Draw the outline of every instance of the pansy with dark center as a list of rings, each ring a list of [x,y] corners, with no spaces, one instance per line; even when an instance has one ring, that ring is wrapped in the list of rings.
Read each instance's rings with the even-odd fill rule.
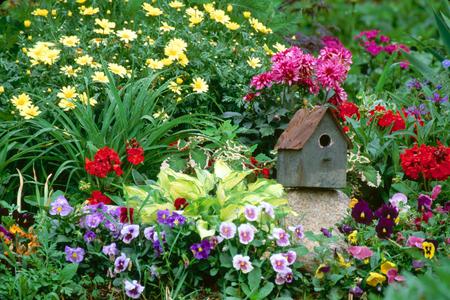
[[[384,218],[395,221],[394,220],[398,217],[398,210],[391,204],[383,204],[375,213],[376,216],[380,219]]]
[[[205,239],[199,243],[193,244],[190,248],[195,258],[200,259],[207,259],[209,256],[211,250],[211,246],[209,240]]]
[[[368,225],[369,224],[370,224],[373,218],[373,213],[369,206],[367,202],[363,200],[359,200],[354,206],[352,209],[352,217],[354,218],[356,222]]]
[[[388,238],[392,235],[393,231],[393,228],[395,225],[394,221],[391,219],[386,218],[382,217],[378,222],[378,223],[375,229],[377,233],[377,236],[382,239]]]
[[[422,212],[425,211],[431,210],[432,198],[427,195],[421,194],[418,198],[418,210]]]

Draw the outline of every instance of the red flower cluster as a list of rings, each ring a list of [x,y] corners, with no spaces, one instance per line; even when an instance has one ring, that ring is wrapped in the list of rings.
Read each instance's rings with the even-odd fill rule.
[[[356,116],[357,121],[358,120],[360,119],[360,115],[358,106],[352,102],[346,101],[344,101],[338,105],[338,115],[339,117],[342,121],[346,121],[346,117],[352,118],[350,117]]]
[[[94,205],[100,203],[107,205],[111,204],[111,200],[108,196],[104,195],[101,191],[97,190],[93,190],[91,194],[91,197],[86,200],[88,200],[90,205]]]
[[[401,165],[405,174],[410,178],[416,180],[420,178],[440,180],[446,180],[450,175],[450,148],[440,144],[436,147],[432,146],[422,145],[421,146],[415,145],[413,148],[407,149],[400,155]]]
[[[128,142],[126,147],[127,159],[131,164],[136,165],[141,164],[144,160],[144,151],[143,149],[137,141],[137,140],[133,138]]]
[[[110,172],[115,172],[117,176],[121,176],[123,172],[121,168],[121,162],[119,157],[117,153],[112,149],[106,146],[97,151],[92,162],[89,158],[85,158],[85,168],[88,174],[101,178],[105,178]]]
[[[262,168],[260,169],[262,170],[256,170],[253,172],[257,175],[261,173],[263,176],[263,177],[268,179],[270,176],[270,170],[271,169],[263,167],[262,169],[263,164],[262,164],[256,160],[256,158],[252,156],[251,158],[250,156],[250,164],[248,165],[246,165],[252,169],[256,167],[256,168]]]
[[[406,125],[405,121],[399,111],[395,113],[391,110],[387,110],[383,105],[377,105],[373,110],[369,111],[369,115],[373,116],[369,121],[369,125],[374,118],[377,120],[377,125],[384,128],[391,127],[391,133],[396,131],[405,129]]]

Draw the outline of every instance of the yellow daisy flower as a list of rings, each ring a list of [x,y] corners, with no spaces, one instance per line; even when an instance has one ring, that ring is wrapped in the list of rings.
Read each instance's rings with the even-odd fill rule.
[[[11,100],[10,101],[17,109],[21,110],[26,108],[27,107],[31,106],[31,98],[25,93],[23,93],[18,96],[13,96]]]
[[[76,47],[79,43],[80,41],[78,37],[76,36],[62,36],[59,41],[65,46],[68,47]]]
[[[91,78],[94,82],[104,83],[108,83],[109,81],[107,77],[103,72],[99,71],[95,71]]]
[[[187,47],[187,43],[183,40],[178,38],[174,38],[169,41],[169,42],[164,49],[164,53],[169,59],[174,60],[178,59],[183,52],[185,51]]]
[[[167,24],[167,22],[162,22],[162,26],[159,27],[160,30],[164,32],[168,32],[176,29],[174,28],[176,27],[173,27]]]
[[[75,88],[69,85],[70,86],[65,86],[58,92],[57,97],[61,99],[73,99],[78,96],[78,95]]]
[[[181,88],[175,81],[171,81],[169,84],[168,88],[174,93],[180,95],[181,95]]]
[[[78,9],[80,10],[80,14],[88,16],[97,14],[99,12],[99,8],[87,7],[87,8],[83,6],[82,6]]]
[[[143,3],[142,6],[145,12],[146,12],[146,16],[158,16],[162,14],[163,14],[163,12],[162,10],[147,3]]]
[[[210,13],[210,17],[215,21],[222,24],[226,24],[226,23],[230,22],[230,17],[227,15],[226,15],[225,11],[221,10],[214,10],[214,11]]]
[[[240,27],[241,26],[237,23],[235,22],[229,22],[224,25],[229,29],[234,31],[235,30],[239,29]]]
[[[194,92],[197,93],[202,93],[207,92],[209,87],[205,80],[199,77],[196,77],[191,84],[191,86]]]
[[[27,107],[21,110],[20,110],[19,114],[26,119],[31,119],[39,115],[41,112],[38,107],[34,105],[31,105]]]
[[[81,56],[75,59],[75,62],[79,65],[84,66],[88,65],[88,66],[92,65],[93,61],[93,57],[89,55],[86,54],[86,55]]]
[[[108,68],[112,73],[117,75],[122,78],[126,76],[127,75],[127,71],[126,68],[118,64],[114,63],[109,63],[108,66]]]
[[[247,63],[250,67],[254,69],[258,68],[262,66],[261,61],[259,58],[251,57],[247,60]]]
[[[127,29],[123,29],[118,31],[117,31],[116,35],[120,38],[120,40],[126,43],[128,43],[136,39],[137,37],[136,31],[135,33],[134,31]]]
[[[146,60],[146,65],[151,69],[155,70],[159,70],[163,68],[164,67],[164,63],[160,60],[151,59],[151,58]]]
[[[105,35],[108,35],[114,32],[113,28],[114,29],[116,25],[114,22],[111,22],[107,19],[97,19],[99,18],[95,19],[95,24],[99,26],[101,28],[97,29],[94,29],[94,32],[97,33]]]
[[[89,105],[94,106],[97,104],[97,100],[95,98],[89,97],[88,96],[84,91],[83,93],[78,96],[79,99],[81,103],[85,104],[83,105],[88,105],[89,102]]]
[[[202,22],[204,18],[204,13],[197,9],[193,8],[188,8],[187,10],[186,8],[186,13],[189,17],[189,22],[190,22],[189,26],[191,27],[196,25]]]
[[[169,5],[171,8],[178,9],[182,8],[184,5],[182,2],[176,0],[169,2]]]
[[[77,72],[78,74],[79,69],[75,69],[71,66],[69,65],[67,65],[60,68],[61,73],[69,77],[77,77]]]
[[[76,108],[76,103],[75,105],[74,100],[61,99],[57,105],[65,111],[72,110]]]

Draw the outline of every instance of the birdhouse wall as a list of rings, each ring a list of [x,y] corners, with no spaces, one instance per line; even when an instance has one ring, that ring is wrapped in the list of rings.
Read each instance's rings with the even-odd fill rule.
[[[287,187],[307,187],[330,188],[342,188],[346,186],[347,147],[347,143],[342,133],[330,115],[326,114],[319,124],[314,132],[301,150],[279,150],[277,165],[277,178],[280,183]]]

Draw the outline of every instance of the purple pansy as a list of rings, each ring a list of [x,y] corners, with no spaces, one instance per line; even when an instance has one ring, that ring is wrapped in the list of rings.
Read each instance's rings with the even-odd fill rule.
[[[200,260],[208,258],[211,250],[211,246],[209,241],[208,239],[204,239],[199,243],[193,244],[190,248],[195,258]]]
[[[243,256],[239,254],[233,257],[233,267],[237,270],[239,270],[243,272],[244,273],[248,273],[252,271],[253,269],[253,267],[250,261],[250,260],[249,256]]]
[[[392,235],[393,231],[393,228],[395,225],[394,221],[391,219],[387,219],[389,218],[381,217],[383,218],[379,219],[378,223],[375,229],[377,233],[377,236],[382,239],[388,238]]]
[[[271,238],[275,239],[278,246],[282,247],[289,246],[290,244],[289,238],[290,236],[286,231],[281,228],[274,228],[272,231],[272,233]]]
[[[73,263],[79,263],[82,261],[83,261],[85,253],[84,249],[79,247],[74,248],[68,247],[70,246],[65,246],[65,248],[66,260]]]
[[[85,220],[84,223],[86,227],[93,228],[93,229],[98,227],[102,222],[104,219],[104,217],[102,213],[92,213],[90,214],[85,216]]]
[[[219,230],[220,236],[224,238],[225,239],[233,239],[236,233],[236,226],[234,223],[230,222],[222,222],[220,225]]]
[[[362,297],[362,296],[364,292],[360,287],[360,285],[359,287],[358,285],[354,287],[349,290],[349,293],[353,295],[355,298],[359,298]]]
[[[281,272],[276,274],[276,276],[275,283],[278,285],[282,285],[286,283],[291,283],[293,280],[293,275],[292,271],[289,271],[285,272]]]
[[[130,262],[130,258],[127,258],[125,254],[124,253],[120,253],[122,254],[116,258],[114,264],[114,271],[116,274],[125,271],[128,266]]]
[[[302,225],[298,225],[296,226],[289,226],[288,229],[293,232],[298,239],[300,239],[304,238],[304,230]]]
[[[95,232],[91,231],[87,231],[84,235],[84,237],[83,237],[85,242],[87,243],[91,243],[96,237],[96,236]]]
[[[407,196],[402,193],[395,193],[389,200],[389,201],[393,207],[399,208],[400,204],[406,205],[407,203]]]
[[[256,232],[256,228],[250,224],[241,224],[238,228],[238,233],[240,242],[247,245],[253,241],[255,232]]]
[[[170,212],[167,208],[166,210],[158,210],[157,213],[157,219],[158,223],[163,224],[168,224],[168,220],[170,216]]]
[[[185,224],[186,220],[186,218],[180,214],[175,212],[174,212],[168,217],[166,225],[167,224],[172,228],[176,226],[182,225]]]
[[[418,210],[422,212],[426,211],[431,210],[432,199],[430,196],[422,194],[420,194],[418,198]]]
[[[244,212],[245,218],[249,221],[255,221],[257,220],[259,216],[260,210],[259,208],[253,205],[246,205],[244,208]]]
[[[383,204],[375,213],[375,214],[379,219],[383,218],[391,220],[395,220],[398,216],[398,211],[396,207],[391,204]]]
[[[282,254],[285,258],[286,256],[287,262],[288,260],[288,265],[290,265],[294,263],[295,263],[297,257],[297,253],[294,251],[290,250],[287,252]]]
[[[289,264],[287,258],[282,254],[274,254],[270,257],[270,261],[273,268],[277,273],[285,273],[291,271],[290,267],[289,269],[288,266]]]
[[[106,255],[106,256],[113,257],[119,253],[118,248],[117,250],[116,242],[115,244],[114,242],[109,245],[104,245],[102,248],[102,253]]]
[[[373,213],[369,206],[367,202],[363,200],[359,200],[354,206],[352,209],[352,216],[355,220],[356,222],[367,225],[370,224],[373,218]]]
[[[259,207],[259,208],[262,212],[263,210],[265,214],[267,214],[270,218],[274,219],[275,217],[274,207],[270,204],[266,202],[262,201]]]
[[[155,233],[156,233],[155,230],[154,226],[151,226],[144,229],[144,236],[147,240],[152,241],[154,241]]]
[[[73,207],[71,207],[67,200],[64,196],[58,196],[57,199],[50,204],[50,212],[49,210],[50,215],[58,215],[63,216],[63,217],[68,215],[73,211]]]
[[[320,230],[323,234],[325,236],[328,238],[331,238],[332,236],[331,232],[326,228],[322,227]]]
[[[134,299],[138,299],[143,291],[144,289],[145,288],[141,285],[135,280],[131,281],[127,280],[124,281],[124,286],[125,292],[127,296]]]
[[[122,241],[127,244],[128,244],[134,239],[139,236],[139,225],[132,224],[134,225],[124,225],[121,231]]]
[[[338,228],[341,233],[346,234],[351,234],[349,233],[353,232],[353,227],[347,224],[344,224]]]

